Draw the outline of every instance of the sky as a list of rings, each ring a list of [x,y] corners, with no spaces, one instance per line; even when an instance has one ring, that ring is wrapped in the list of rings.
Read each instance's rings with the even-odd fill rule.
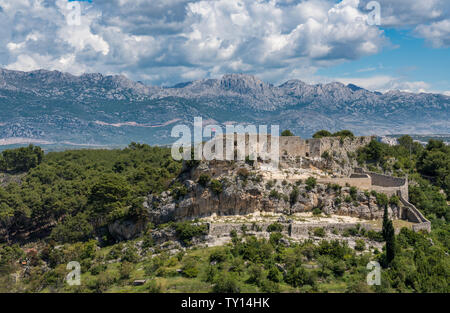
[[[367,9],[368,0],[110,0],[71,1],[67,0],[0,0],[0,67],[13,70],[29,71],[38,69],[57,70],[79,75],[85,73],[121,74],[131,79],[151,85],[171,86],[177,83],[207,78],[218,78],[227,73],[242,73],[255,75],[264,81],[278,85],[290,79],[299,79],[309,83],[324,83],[335,81],[353,84],[376,91],[398,90],[414,92],[436,92],[450,95],[450,0],[379,0]]]

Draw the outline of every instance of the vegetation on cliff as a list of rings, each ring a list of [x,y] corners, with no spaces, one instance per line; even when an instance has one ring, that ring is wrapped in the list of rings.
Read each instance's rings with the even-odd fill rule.
[[[86,150],[49,153],[43,157],[40,148],[32,147],[2,152],[7,161],[8,170],[25,170],[23,160],[35,160],[39,162],[25,163],[31,165],[20,184],[12,183],[0,188],[0,221],[6,240],[20,240],[22,234],[32,233],[37,230],[50,232],[52,225],[56,224],[50,237],[61,242],[73,242],[90,239],[97,230],[116,220],[127,219],[138,219],[143,217],[142,197],[151,192],[157,193],[166,190],[170,181],[180,173],[181,163],[173,160],[170,156],[170,149],[132,143],[128,148],[121,150]],[[14,234],[15,238],[9,238]]]
[[[391,222],[386,220],[383,234],[357,228],[345,231],[342,235],[358,238],[353,249],[345,243],[327,239],[323,228],[314,229],[310,235],[315,238],[293,243],[281,234],[282,228],[278,222],[270,225],[270,239],[259,239],[250,233],[239,236],[233,232],[231,243],[216,248],[202,248],[195,245],[207,232],[206,225],[198,222],[170,223],[156,226],[147,222],[142,197],[149,193],[158,194],[168,190],[181,198],[186,192],[185,187],[172,179],[181,174],[182,164],[171,159],[169,149],[132,143],[128,148],[121,150],[84,150],[43,154],[37,146],[4,152],[1,157],[4,175],[14,175],[24,170],[18,182],[0,183],[0,229],[5,242],[0,245],[0,292],[38,292],[53,291],[104,292],[108,291],[163,292],[335,292],[449,292],[448,282],[450,265],[448,254],[450,246],[449,208],[447,204],[449,171],[448,147],[432,140],[425,148],[402,136],[398,146],[392,147],[374,141],[357,153],[358,161],[372,170],[385,171],[399,175],[409,174],[410,186],[410,201],[432,221],[432,234],[416,233],[404,228],[395,236]],[[119,241],[110,234],[107,227],[116,222],[130,220],[144,224],[142,235],[134,240]],[[366,281],[366,264],[373,259],[383,264],[381,286],[367,286]],[[68,272],[66,266],[69,261],[77,261],[81,264],[82,286],[68,286],[64,279]],[[286,197],[291,202],[303,195],[299,186],[294,186],[288,195],[281,194],[268,182],[271,198]],[[201,176],[198,182],[220,195],[224,187],[223,183],[208,176]],[[377,205],[382,206],[398,203],[398,198],[375,193]],[[387,243],[382,251],[367,245],[363,239]],[[348,197],[334,201],[356,201],[358,190],[349,188]],[[313,179],[306,179],[304,192],[312,192],[318,183]],[[147,279],[143,286],[133,286],[134,279]],[[249,173],[242,172],[239,177],[248,178]],[[341,186],[330,186],[331,190],[340,190]],[[13,274],[20,278],[16,283]]]

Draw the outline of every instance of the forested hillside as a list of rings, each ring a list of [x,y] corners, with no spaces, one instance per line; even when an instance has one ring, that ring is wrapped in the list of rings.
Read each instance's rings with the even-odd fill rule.
[[[132,143],[124,150],[79,150],[44,154],[38,146],[4,151],[0,157],[0,292],[23,291],[42,292],[109,292],[113,291],[156,292],[352,292],[449,292],[450,262],[449,256],[450,244],[449,208],[448,203],[450,158],[449,147],[438,141],[430,141],[426,147],[412,142],[406,135],[393,147],[374,141],[356,153],[359,163],[371,170],[402,176],[409,173],[410,185],[410,199],[432,222],[432,234],[413,232],[405,228],[396,236],[355,228],[341,235],[355,237],[358,243],[353,249],[344,243],[326,238],[320,229],[314,230],[314,236],[322,239],[318,245],[308,240],[296,243],[287,241],[280,232],[277,223],[270,227],[270,239],[259,239],[249,234],[232,234],[232,242],[221,247],[205,248],[197,245],[199,238],[206,233],[206,225],[195,221],[155,225],[148,223],[142,197],[150,193],[158,194],[167,190],[183,191],[182,185],[174,179],[181,173],[182,164],[171,159],[170,149]],[[110,233],[108,227],[115,221],[133,221],[142,225],[141,234],[132,240],[123,240]],[[383,266],[381,286],[369,286],[365,283],[366,265],[371,260],[379,261]],[[66,266],[69,261],[80,261],[82,272],[82,286],[70,286],[65,283]],[[389,248],[380,249],[365,246],[363,238],[389,243]],[[143,286],[133,286],[134,279],[147,279]]]

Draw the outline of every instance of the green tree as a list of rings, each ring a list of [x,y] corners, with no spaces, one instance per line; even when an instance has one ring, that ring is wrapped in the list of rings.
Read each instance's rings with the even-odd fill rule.
[[[210,182],[211,178],[208,174],[201,174],[198,179],[198,182],[201,186],[206,187],[209,182]]]
[[[354,137],[354,135],[351,131],[347,130],[343,130],[336,132],[332,135],[335,137]]]
[[[317,131],[313,136],[313,138],[332,137],[332,133],[326,130],[319,130],[321,131]]]
[[[289,196],[291,206],[295,204],[297,201],[300,193],[298,187],[294,186]]]
[[[317,186],[317,182],[316,178],[312,177],[308,177],[305,182],[306,184],[306,188],[309,192],[310,191],[315,188],[316,184]]]
[[[386,253],[385,266],[389,266],[394,259],[395,257],[395,230],[393,226],[392,220],[389,219],[388,212],[388,207],[389,206],[385,205],[383,218],[383,222],[382,231],[383,237],[386,243]]]
[[[281,136],[294,136],[294,134],[289,130],[284,130],[283,132],[282,130]]]
[[[0,159],[0,171],[23,172],[27,171],[37,166],[41,163],[44,156],[44,152],[40,147],[29,145],[28,147],[24,147],[10,150],[6,150],[2,152]]]

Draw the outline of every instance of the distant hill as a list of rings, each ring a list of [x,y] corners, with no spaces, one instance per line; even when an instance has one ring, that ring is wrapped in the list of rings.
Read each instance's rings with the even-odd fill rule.
[[[322,129],[336,130],[348,129],[359,135],[412,133],[417,134],[450,133],[449,113],[450,97],[438,94],[418,94],[393,91],[385,93],[373,92],[351,84],[347,85],[336,83],[309,85],[299,80],[290,80],[278,86],[265,83],[253,76],[240,74],[228,74],[219,79],[207,79],[182,83],[169,88],[150,86],[130,80],[123,76],[105,76],[101,74],[87,74],[76,76],[62,72],[41,70],[29,72],[12,71],[0,69],[0,144],[32,141],[54,144],[113,145],[123,145],[133,141],[155,144],[167,144],[174,140],[169,133],[175,124],[192,124],[195,116],[200,116],[208,123],[223,125],[230,122],[256,124],[279,124],[281,129],[288,129],[303,137],[309,137],[316,131]]]

